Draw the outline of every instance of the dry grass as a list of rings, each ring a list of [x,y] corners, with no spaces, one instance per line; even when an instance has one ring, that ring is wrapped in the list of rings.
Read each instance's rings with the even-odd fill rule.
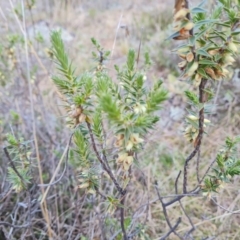
[[[163,196],[174,194],[174,180],[183,166],[184,159],[192,148],[183,138],[183,131],[186,100],[181,93],[190,86],[177,80],[176,57],[171,54],[170,50],[175,43],[163,41],[170,32],[171,8],[173,1],[142,0],[124,1],[74,1],[45,0],[37,2],[36,7],[30,12],[26,10],[26,23],[28,38],[37,37],[38,28],[45,30],[60,27],[65,31],[66,43],[69,53],[79,72],[93,68],[96,64],[91,58],[92,47],[90,37],[96,37],[105,49],[113,50],[113,57],[105,64],[113,76],[113,65],[122,63],[129,48],[137,49],[142,38],[142,51],[148,49],[154,61],[149,79],[163,77],[165,86],[170,92],[170,97],[160,112],[161,120],[156,129],[150,133],[144,150],[135,169],[132,183],[126,201],[129,211],[125,214],[134,216],[133,227],[139,223],[144,224],[147,239],[159,239],[168,229],[162,210],[152,183],[157,179]],[[38,146],[44,182],[48,183],[54,174],[70,135],[69,130],[64,127],[63,110],[56,89],[51,80],[51,76],[54,72],[52,62],[45,50],[50,47],[48,32],[42,33],[45,41],[43,43],[32,40],[33,45],[28,47],[30,71],[27,71],[24,47],[21,42],[15,45],[13,55],[10,51],[11,43],[8,37],[14,35],[23,36],[10,5],[8,1],[1,0],[1,43],[1,56],[0,69],[5,78],[0,80],[0,145],[5,146],[5,134],[11,132],[18,136],[32,141],[33,156],[37,156],[36,146]],[[53,239],[100,239],[105,224],[114,235],[117,223],[108,215],[104,224],[100,220],[103,215],[99,197],[92,197],[76,189],[76,171],[69,165],[65,176],[61,182],[52,187],[46,198],[47,212],[45,217],[50,219],[49,227],[52,229]],[[193,235],[193,239],[240,239],[239,222],[239,214],[228,213],[240,209],[239,179],[235,179],[233,184],[228,185],[213,197],[217,203],[208,199],[192,197],[184,198],[182,202],[197,228]],[[32,228],[23,230],[0,225],[0,240],[2,230],[9,239],[47,239],[44,216],[37,201],[40,195],[40,189],[34,184],[31,189],[32,197],[32,215],[30,219],[24,206],[28,201],[27,193],[16,194],[6,180],[6,169],[9,163],[2,153],[0,155],[0,221],[8,221],[12,218],[15,225],[23,225],[26,220],[32,224]],[[222,84],[216,99],[217,106],[216,111],[212,116],[213,123],[204,139],[202,150],[201,169],[202,175],[223,144],[226,137],[239,135],[240,115],[239,78],[235,81]],[[177,230],[183,234],[191,226],[178,205],[169,206],[170,218],[174,223],[180,215],[183,221]],[[21,12],[21,4],[17,1],[13,1],[14,7]],[[35,170],[35,182],[39,183],[38,166]],[[32,96],[29,92],[27,73],[30,73],[30,85]],[[35,139],[31,121],[34,120],[36,126]],[[191,175],[192,185],[196,186],[196,176]],[[196,162],[192,162],[189,171],[194,171]],[[31,102],[34,110],[34,119],[31,113]],[[17,113],[20,118],[16,120],[13,113]],[[172,234],[169,239],[176,239]],[[32,232],[38,233],[34,238]],[[125,32],[127,27],[129,35]]]

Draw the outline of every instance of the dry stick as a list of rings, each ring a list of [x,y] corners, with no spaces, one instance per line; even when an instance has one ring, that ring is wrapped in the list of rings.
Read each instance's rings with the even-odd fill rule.
[[[115,47],[116,42],[118,33],[120,26],[123,15],[123,13],[121,13],[121,15],[119,19],[116,31],[113,44],[110,58],[110,62],[112,60],[113,54]]]
[[[178,218],[178,220],[174,226],[172,228],[173,230],[177,230],[176,229],[180,223],[181,222],[181,218]],[[168,233],[159,239],[160,240],[164,240],[168,238],[168,237],[172,232],[173,231],[169,231]]]
[[[174,233],[179,239],[183,239],[176,231],[176,229],[180,223],[181,222],[181,218],[179,217],[177,222],[173,227],[169,219],[167,212],[165,203],[163,201],[157,186],[158,186],[158,184],[156,180],[155,183],[155,187],[157,194],[162,206],[164,215],[167,223],[170,229],[170,231],[164,236],[159,239],[164,240],[172,233]]]
[[[26,228],[30,226],[30,224],[20,225],[14,225],[7,222],[4,222],[0,221],[0,226],[3,225],[3,226],[7,226],[13,228]]]
[[[21,0],[21,4],[23,20],[23,26],[21,23],[14,9],[15,9],[11,0],[9,0],[9,2],[11,6],[15,18],[24,37],[25,48],[26,64],[27,74],[28,84],[30,99],[31,112],[32,120],[32,125],[34,140],[38,165],[39,175],[41,184],[43,184],[42,171],[38,146],[37,138],[36,133],[36,129],[35,116],[33,104],[33,96],[31,83],[30,74],[30,69],[28,51],[28,41],[26,31],[25,16],[24,5],[23,0]],[[41,208],[44,217],[47,223],[49,237],[51,238],[52,234],[52,230],[50,226],[50,221],[49,217],[47,213],[47,205],[45,201],[44,204]],[[41,188],[42,194],[44,194],[44,190],[45,189]]]
[[[205,224],[205,223],[213,221],[219,219],[223,217],[227,217],[232,215],[235,214],[240,214],[240,209],[235,211],[234,211],[230,213],[229,212],[221,215],[219,216],[214,217],[209,219],[203,220],[195,224],[195,227]],[[179,229],[179,232],[181,232],[187,229],[187,227],[186,227]]]
[[[191,225],[191,229],[186,233],[184,238],[186,238],[187,239],[190,234],[195,230],[195,227],[193,223],[191,218],[190,217],[187,213],[184,207],[183,206],[182,202],[180,201],[182,200],[179,200],[180,206],[183,211],[185,215],[188,219],[188,220]]]
[[[229,213],[235,214],[233,213],[236,211],[231,211],[225,208],[219,204],[211,197],[210,199],[220,208],[228,212]]]
[[[43,177],[39,151],[38,146],[38,142],[36,132],[36,128],[35,117],[33,99],[32,87],[31,84],[30,71],[28,47],[28,41],[26,32],[25,17],[24,5],[23,0],[21,0],[22,13],[23,17],[23,31],[25,46],[26,63],[27,67],[27,73],[28,85],[30,97],[31,112],[32,118],[32,124],[34,140],[38,165],[38,169],[39,173],[40,183],[43,184]],[[42,212],[47,224],[48,231],[48,235],[51,240],[52,238],[52,232],[50,220],[48,213],[47,204],[45,200],[41,206]],[[44,190],[42,186],[41,189],[42,195],[44,195]]]
[[[102,214],[96,210],[95,210],[97,218],[99,223],[99,227],[101,232],[101,239],[103,240],[107,240],[105,228],[104,223],[99,215]]]
[[[196,146],[192,153],[186,158],[184,166],[184,174],[183,189],[183,193],[187,193],[187,182],[188,166],[189,162],[194,158],[196,154],[199,150],[201,146],[201,143],[204,131],[204,107],[202,107],[202,108],[199,112],[199,133],[195,141],[196,145]],[[200,103],[204,103],[205,101],[205,91],[204,93],[205,86],[207,82],[207,79],[202,79],[201,83],[199,87],[199,101]]]
[[[46,191],[45,190],[45,195],[43,196],[42,201],[46,196],[49,190],[50,186],[52,186],[60,182],[64,175],[67,169],[68,161],[69,149],[73,135],[75,133],[72,133],[69,139],[67,146],[66,146],[64,151],[59,162],[49,183],[50,184],[38,184],[38,186],[43,187],[48,187]],[[65,156],[66,154],[65,166],[64,164],[64,169],[61,175],[57,180],[53,182],[60,168],[62,162],[63,162]]]

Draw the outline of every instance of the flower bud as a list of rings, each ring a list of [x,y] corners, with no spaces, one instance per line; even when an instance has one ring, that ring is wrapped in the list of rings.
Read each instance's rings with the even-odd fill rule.
[[[199,120],[199,118],[193,115],[188,115],[187,118],[193,121],[195,121]]]
[[[194,23],[193,23],[189,21],[184,27],[184,29],[189,31],[190,30],[194,27]]]
[[[231,42],[229,42],[228,46],[230,50],[234,52],[234,53],[238,52],[238,49],[235,43]]]
[[[209,68],[205,68],[206,73],[213,79],[216,80],[217,78],[213,69]]]
[[[178,66],[181,70],[182,69],[186,66],[187,62],[188,61],[183,61],[179,63],[178,62]]]
[[[197,73],[195,76],[195,79],[194,86],[197,87],[200,85],[202,78],[202,76],[201,75]]]
[[[194,62],[192,65],[184,75],[183,78],[187,78],[192,76],[198,68],[199,64],[198,62]]]
[[[186,55],[186,59],[188,62],[192,62],[194,59],[194,54],[191,52],[190,52]]]
[[[179,10],[174,16],[174,21],[178,21],[184,19],[189,12],[189,9],[185,8],[183,8]]]

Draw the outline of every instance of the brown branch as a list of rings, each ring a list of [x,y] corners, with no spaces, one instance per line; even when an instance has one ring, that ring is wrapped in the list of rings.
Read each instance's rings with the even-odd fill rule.
[[[173,204],[174,203],[178,201],[187,196],[200,196],[198,195],[199,191],[199,187],[197,186],[195,189],[185,194],[180,194],[176,195],[176,197],[168,202],[166,203],[165,204],[166,207]],[[162,197],[162,199],[165,198],[167,197]],[[169,197],[171,196],[166,196]]]
[[[181,172],[180,170],[175,181],[175,193],[177,196],[178,192],[178,181],[181,174]]]
[[[105,162],[101,157],[98,151],[93,134],[92,129],[90,123],[87,122],[87,126],[89,131],[90,136],[93,149],[99,162],[100,162],[103,168],[108,174],[111,179],[116,187],[119,193],[123,196],[125,195],[126,191],[127,190],[123,190],[120,186],[113,174],[110,168],[108,168]]]
[[[120,202],[121,205],[120,210],[120,222],[123,235],[123,239],[126,240],[128,240],[128,237],[125,229],[124,222],[124,208],[125,200],[125,196],[123,196]]]
[[[200,177],[199,172],[200,158],[200,153],[201,155],[200,151],[201,152],[199,148],[197,158],[196,168],[196,172],[198,184],[200,184]]]
[[[93,149],[96,155],[98,160],[101,164],[104,170],[106,171],[113,182],[118,191],[121,195],[122,199],[121,197],[120,205],[121,203],[120,212],[120,221],[123,237],[124,240],[126,240],[128,239],[124,224],[124,206],[125,200],[126,188],[124,189],[122,189],[114,176],[107,162],[106,163],[107,159],[104,153],[103,156],[103,160],[101,157],[98,151],[95,141],[90,123],[87,122],[87,126],[89,131],[90,136]]]
[[[195,148],[191,154],[186,158],[184,166],[184,174],[183,189],[183,193],[187,193],[187,182],[188,166],[189,162],[193,159],[199,150],[200,149],[203,136],[204,132],[204,108],[203,106],[199,112],[199,132],[197,137],[194,143],[195,147]],[[201,83],[199,87],[199,101],[200,103],[204,103],[206,101],[205,96],[205,88],[207,81],[207,79],[202,79]]]

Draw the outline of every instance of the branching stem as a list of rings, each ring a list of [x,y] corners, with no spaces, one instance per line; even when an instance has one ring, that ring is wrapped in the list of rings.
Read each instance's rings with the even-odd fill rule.
[[[87,125],[89,132],[93,149],[96,155],[98,160],[101,164],[103,168],[108,174],[111,179],[116,187],[119,193],[123,196],[124,196],[126,191],[122,189],[114,176],[110,168],[108,168],[105,162],[101,157],[98,151],[93,134],[91,126],[91,124],[87,122]]]

